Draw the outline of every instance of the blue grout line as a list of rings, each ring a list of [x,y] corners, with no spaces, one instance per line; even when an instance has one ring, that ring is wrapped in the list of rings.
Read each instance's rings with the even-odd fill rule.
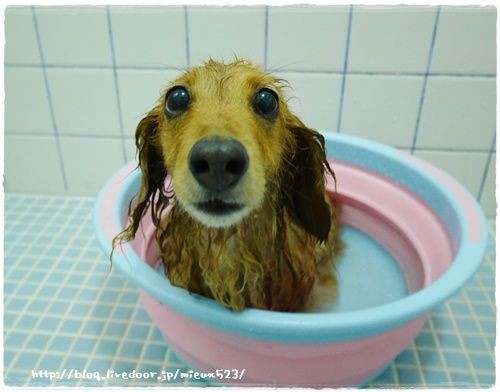
[[[268,51],[269,31],[269,7],[267,4],[265,7],[265,20],[264,41],[264,70],[267,71],[268,67]]]
[[[496,130],[494,130],[494,136],[490,148],[486,162],[483,172],[482,178],[479,190],[477,197],[478,203],[481,200],[485,185],[488,172],[492,158],[493,154],[496,150]]]
[[[59,133],[57,123],[53,101],[46,67],[45,66],[45,60],[39,27],[35,7],[31,6],[33,25],[35,32],[36,41],[39,53],[41,66],[49,109],[55,139],[58,158],[61,170],[64,189],[65,193],[69,190],[65,166],[62,152],[62,148],[59,137]]]
[[[83,138],[106,139],[117,139],[121,140],[123,138],[122,135],[113,135],[91,134],[93,133],[85,134],[81,134],[77,133],[75,134],[71,133],[67,133],[61,132],[59,136],[60,139],[71,138]],[[6,131],[5,135],[15,136],[34,137],[46,137],[53,136],[53,134],[45,133],[44,132],[38,133],[32,132],[28,132]],[[132,134],[128,139],[133,139]]]
[[[416,77],[421,77],[426,75],[426,73],[409,72],[371,71],[347,71],[347,75],[372,76]],[[450,73],[428,73],[427,77],[473,78],[496,78],[496,74]],[[86,70],[90,69],[101,70],[109,70],[113,68],[112,66],[101,65],[72,65],[44,64],[45,68],[50,69],[81,69]],[[292,73],[297,74],[344,75],[343,71],[316,70],[298,69],[281,69],[276,71],[282,74]],[[179,67],[159,66],[116,66],[116,70],[139,70],[162,71],[179,71]],[[5,68],[40,68],[40,65],[31,64],[4,63]],[[271,67],[270,71],[274,71]]]
[[[115,91],[117,107],[118,112],[119,128],[121,136],[123,158],[126,165],[127,159],[125,139],[123,119],[122,109],[120,97],[119,83],[118,79],[116,63],[116,55],[115,51],[113,34],[111,16],[110,9],[109,5],[106,5],[106,12],[108,28],[108,34],[109,38],[112,61],[112,66]]]
[[[427,84],[428,79],[432,62],[433,53],[437,34],[441,9],[441,6],[438,6],[436,12],[431,41],[427,62],[426,69],[423,80],[421,94],[419,102],[415,127],[412,143],[411,153],[413,154],[416,146],[420,128],[420,124],[424,101],[426,92]]]
[[[353,5],[350,5],[349,11],[347,31],[346,36],[346,40],[344,62],[342,74],[341,94],[340,98],[336,132],[340,133],[342,121],[344,99],[346,80],[347,73],[349,52],[350,46],[350,41],[352,24],[353,10]]]
[[[191,68],[190,40],[189,27],[189,23],[188,6],[184,4],[184,12],[185,32],[185,37],[186,55],[187,69]]]
[[[482,153],[487,154],[496,152],[495,146],[493,144],[492,149],[483,149],[449,148],[441,147],[437,148],[427,147],[416,147],[415,151],[449,152],[454,153]],[[76,134],[70,133],[66,134],[62,133],[60,136],[61,139],[70,138],[83,138],[106,139],[111,140],[122,139],[122,135],[110,135],[88,134]],[[50,137],[54,135],[47,133],[21,132],[6,131],[5,135],[13,136],[34,137]],[[393,148],[407,150],[411,148],[411,146],[391,145]],[[133,136],[127,139],[133,140]]]
[[[109,70],[113,69],[113,66],[105,65],[81,65],[59,64],[45,64],[45,68],[64,69],[82,69],[86,70],[90,69],[101,70]],[[124,66],[115,66],[116,69],[123,70],[168,70],[173,70],[177,71],[180,69],[178,67],[166,66],[146,66],[126,65]],[[10,64],[8,63],[3,65],[8,68],[39,68],[39,65],[21,64]]]
[[[491,149],[479,149],[457,148],[435,147],[415,147],[415,151],[425,151],[446,152],[452,152],[477,153],[489,153]],[[404,148],[409,148],[407,147],[402,147]]]

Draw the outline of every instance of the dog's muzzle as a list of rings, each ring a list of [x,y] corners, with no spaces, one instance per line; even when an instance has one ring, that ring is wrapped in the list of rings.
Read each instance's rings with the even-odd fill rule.
[[[194,204],[197,209],[212,216],[226,216],[231,213],[239,211],[243,208],[243,204],[235,203],[230,195],[231,191],[245,174],[248,168],[249,160],[245,147],[235,139],[214,136],[203,138],[194,144],[189,154],[189,168],[196,181],[205,191],[205,197],[201,200]]]
[[[238,141],[230,138],[214,137],[208,137],[202,139],[195,143],[190,152],[188,157],[190,170],[197,182],[205,189],[216,194],[226,191],[236,185],[246,172],[248,168],[249,160],[245,147]]]

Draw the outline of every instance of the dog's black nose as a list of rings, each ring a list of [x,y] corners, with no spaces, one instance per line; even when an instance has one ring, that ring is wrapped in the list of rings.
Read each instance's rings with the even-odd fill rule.
[[[249,159],[245,148],[241,143],[234,139],[218,137],[210,137],[198,141],[192,148],[189,155],[189,167],[193,175],[200,185],[214,191],[222,191],[227,189],[236,184],[245,173],[247,171]]]

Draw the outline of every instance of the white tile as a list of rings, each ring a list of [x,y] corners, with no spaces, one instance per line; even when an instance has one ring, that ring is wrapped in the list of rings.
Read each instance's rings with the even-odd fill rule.
[[[8,7],[5,11],[5,63],[10,64],[25,64],[36,65],[40,64],[40,56],[37,44],[33,20],[33,16],[30,7]]]
[[[477,196],[482,178],[484,168],[487,158],[487,153],[439,151],[420,150],[415,152],[415,155],[430,162],[451,175],[464,185],[470,192],[474,198]]]
[[[349,8],[344,6],[339,7],[313,6],[295,6],[291,7],[270,7],[269,12],[268,53],[268,69],[289,70],[341,71],[342,72],[344,63],[347,27],[348,26]]]
[[[367,138],[398,147],[408,147],[412,144],[423,80],[423,77],[401,77],[381,76],[347,75],[346,80],[341,129],[342,133],[352,134]]]
[[[191,64],[196,66],[210,58],[231,62],[236,56],[247,59],[262,66],[264,62],[265,22],[265,7],[260,7],[188,7],[190,52]]]
[[[496,11],[494,7],[442,7],[431,66],[431,72],[440,73],[481,73],[496,74]]]
[[[485,213],[488,217],[496,217],[496,200],[495,196],[496,182],[496,154],[497,153],[493,154],[489,165],[487,174],[480,202],[483,209]]]
[[[126,138],[125,141],[125,150],[127,162],[137,161],[136,156],[136,152],[137,150],[135,144],[135,139],[130,138]]]
[[[122,144],[120,139],[90,138],[68,137],[62,137],[60,139],[64,163],[68,181],[68,192],[73,195],[80,195],[95,196],[110,176],[122,166],[124,165],[123,156]]]
[[[277,76],[288,81],[290,85],[291,89],[285,89],[285,93],[290,99],[288,103],[291,110],[308,126],[315,129],[330,131],[336,131],[342,79],[341,75],[313,74],[291,73],[284,73]]]
[[[111,15],[116,62],[118,66],[152,66],[187,67],[186,42],[184,9],[180,7],[159,7],[129,6],[123,7],[112,6],[110,9]]]
[[[424,148],[480,149],[489,149],[493,134],[496,127],[496,94],[495,79],[485,78],[462,78],[430,77],[427,84],[425,99],[423,106],[417,143],[417,147]]]
[[[436,7],[394,6],[389,7],[371,6],[361,7],[355,6],[353,12],[348,67],[348,71],[393,72],[425,72],[429,53],[436,11]]]
[[[119,127],[119,120],[115,87],[112,70],[98,69],[47,69],[56,120],[60,134],[93,135],[121,135]]]
[[[5,130],[8,132],[15,132],[53,134],[53,129],[45,84],[41,68],[6,68],[4,73],[5,79]]]
[[[110,66],[112,62],[111,51],[107,19],[105,7],[99,6],[61,6],[56,7],[35,7],[43,51],[46,64],[67,65],[79,65]]]
[[[14,135],[5,135],[5,177],[9,187],[9,192],[51,194],[59,194],[64,193],[64,188],[63,177],[58,155],[55,137],[28,136]]]
[[[180,75],[180,72],[173,71],[139,70],[124,70],[122,69],[118,71],[118,76],[125,137],[134,137],[136,126],[146,113],[154,107],[166,86]]]

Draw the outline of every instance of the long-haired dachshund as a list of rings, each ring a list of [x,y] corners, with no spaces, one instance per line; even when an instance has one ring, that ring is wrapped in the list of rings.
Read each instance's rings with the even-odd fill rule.
[[[125,231],[116,237],[115,241],[132,240],[137,232],[141,218],[149,209],[157,230],[157,239],[166,274],[172,284],[215,299],[226,306],[239,311],[246,307],[282,311],[298,311],[311,309],[317,292],[326,290],[333,298],[337,287],[334,265],[343,248],[340,232],[340,203],[325,194],[324,172],[335,176],[326,159],[323,136],[305,126],[288,108],[283,93],[284,81],[276,78],[248,62],[241,60],[226,64],[210,60],[202,66],[187,71],[167,88],[157,104],[139,123],[136,132],[136,143],[142,178],[140,191],[129,212],[131,223]],[[172,193],[164,185],[168,173],[172,178]],[[168,214],[161,214],[169,203],[174,205]]]

